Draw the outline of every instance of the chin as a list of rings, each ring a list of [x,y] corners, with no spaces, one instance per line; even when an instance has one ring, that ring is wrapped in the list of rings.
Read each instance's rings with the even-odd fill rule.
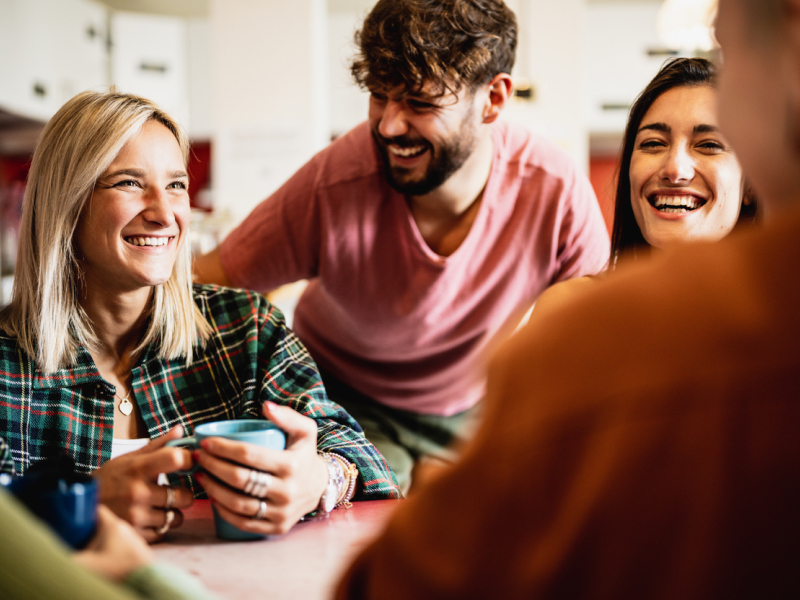
[[[170,276],[161,277],[149,275],[144,277],[140,278],[139,282],[142,288],[153,288],[157,286],[165,283],[169,280]]]

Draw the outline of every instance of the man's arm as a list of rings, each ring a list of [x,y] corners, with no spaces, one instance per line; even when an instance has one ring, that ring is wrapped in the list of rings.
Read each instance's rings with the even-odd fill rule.
[[[213,250],[205,254],[195,257],[193,261],[193,274],[195,283],[208,284],[215,284],[230,287],[232,284],[227,275],[222,265],[219,248],[218,247]]]
[[[589,275],[596,275],[606,269],[610,253],[610,242],[608,230],[601,210],[593,189],[587,177],[575,171],[570,178],[565,179],[565,187],[559,200],[561,215],[560,213],[558,236],[558,258],[551,284]]]

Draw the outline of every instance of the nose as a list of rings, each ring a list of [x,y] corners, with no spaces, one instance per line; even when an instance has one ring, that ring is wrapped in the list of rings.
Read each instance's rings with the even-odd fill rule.
[[[404,135],[408,132],[409,127],[404,107],[402,102],[391,100],[387,100],[384,105],[378,125],[378,131],[384,138],[392,138]]]
[[[175,223],[175,217],[170,196],[165,189],[151,189],[146,195],[147,203],[142,215],[146,220],[162,227],[169,227]]]
[[[662,168],[662,178],[674,184],[693,180],[694,175],[694,160],[691,156],[687,148],[681,145],[674,145],[666,156],[665,162]]]

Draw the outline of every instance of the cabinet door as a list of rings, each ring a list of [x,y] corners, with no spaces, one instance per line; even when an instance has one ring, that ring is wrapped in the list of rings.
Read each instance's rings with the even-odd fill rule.
[[[52,25],[49,20],[54,6],[53,0],[0,0],[0,77],[0,103],[7,110],[45,121],[54,113],[58,103],[55,92],[54,74],[49,44]]]
[[[612,2],[592,3],[587,8],[585,71],[587,75],[587,92],[585,100],[585,115],[590,132],[623,132],[626,123],[629,106],[659,69],[667,56],[652,52],[661,46],[656,31],[656,23],[660,4],[659,0],[648,0],[635,3],[620,0]]]
[[[59,106],[80,92],[89,89],[102,90],[109,85],[108,20],[108,9],[102,4],[89,0],[57,0],[57,8],[53,13],[58,26],[53,32],[52,41],[54,52],[53,62],[56,75],[56,97]]]
[[[83,89],[108,85],[108,52],[106,40],[107,7],[93,0],[0,0],[0,107],[14,113],[44,121],[48,120],[65,101]]]
[[[188,90],[186,74],[186,20],[178,18],[113,11],[111,20],[112,54],[112,81],[123,91],[133,93],[153,100],[188,128]]]

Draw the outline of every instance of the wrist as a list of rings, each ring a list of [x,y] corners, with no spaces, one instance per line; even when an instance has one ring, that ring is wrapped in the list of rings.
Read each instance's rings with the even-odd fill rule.
[[[335,459],[335,455],[327,453],[320,453],[320,457],[326,465],[327,477],[326,486],[320,498],[317,510],[320,514],[328,514],[334,509],[338,501],[340,493],[345,485],[345,476],[341,464]]]
[[[341,467],[344,478],[343,484],[338,496],[336,504],[337,508],[341,506],[348,508],[352,505],[350,502],[355,495],[358,476],[358,470],[356,466],[338,454],[332,453],[331,457],[335,459]]]

